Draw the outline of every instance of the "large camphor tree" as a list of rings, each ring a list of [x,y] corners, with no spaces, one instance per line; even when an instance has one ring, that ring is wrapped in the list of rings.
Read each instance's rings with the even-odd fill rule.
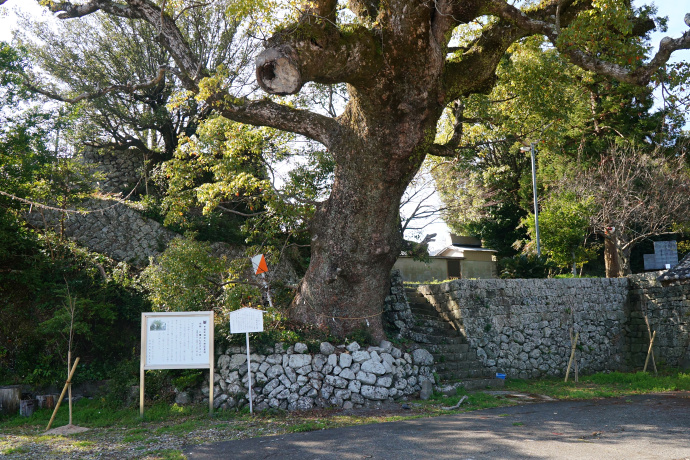
[[[524,2],[521,8],[503,0],[350,0],[342,4],[335,0],[314,0],[284,5],[274,14],[287,20],[273,31],[255,62],[258,84],[269,94],[282,95],[297,94],[306,83],[346,84],[349,98],[340,116],[332,117],[294,107],[274,98],[250,99],[231,94],[223,85],[223,76],[201,61],[175,22],[188,8],[203,8],[203,2],[158,0],[106,0],[56,1],[40,0],[62,19],[78,18],[98,12],[146,21],[158,31],[158,40],[172,56],[176,67],[163,70],[174,73],[187,89],[224,116],[237,122],[267,126],[303,135],[326,146],[336,163],[330,196],[319,204],[311,223],[311,262],[290,309],[293,319],[327,328],[340,337],[365,326],[375,338],[383,338],[380,309],[388,288],[391,269],[403,246],[398,209],[402,194],[428,154],[452,156],[459,136],[450,136],[449,143],[437,143],[437,125],[446,108],[460,97],[490,90],[495,81],[495,69],[511,43],[532,35],[542,35],[576,65],[624,82],[645,85],[676,49],[690,49],[690,31],[678,39],[665,38],[653,59],[631,54],[630,38],[645,33],[655,25],[646,15],[636,19],[628,1],[620,0]]]

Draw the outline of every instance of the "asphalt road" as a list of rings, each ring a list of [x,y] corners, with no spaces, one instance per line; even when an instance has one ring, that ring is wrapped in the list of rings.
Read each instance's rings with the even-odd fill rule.
[[[690,459],[690,392],[676,392],[663,394],[597,400],[538,403],[484,410],[455,415],[335,429],[192,446],[184,451],[189,459],[270,459],[293,460],[338,459],[467,459],[666,459]]]

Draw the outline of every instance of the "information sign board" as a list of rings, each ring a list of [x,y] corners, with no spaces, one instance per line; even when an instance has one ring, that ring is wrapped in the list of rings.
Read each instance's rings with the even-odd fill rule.
[[[210,353],[213,324],[213,312],[176,312],[174,313],[144,313],[142,320],[145,326],[145,369],[204,368],[209,368],[212,357]]]
[[[263,311],[261,310],[245,307],[230,313],[230,332],[234,334],[237,333],[263,332],[264,329],[263,324]]]
[[[140,412],[143,417],[144,410],[144,386],[145,370],[160,369],[209,369],[209,413],[213,410],[214,330],[214,315],[212,310],[203,312],[142,312],[141,333],[140,392]]]

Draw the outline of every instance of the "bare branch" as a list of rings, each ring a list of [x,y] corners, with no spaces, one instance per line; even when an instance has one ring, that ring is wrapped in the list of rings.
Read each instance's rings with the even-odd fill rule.
[[[218,208],[224,211],[244,217],[253,217],[267,213],[267,211],[263,211],[254,213],[245,213],[238,211],[222,206],[219,205]]]
[[[266,99],[254,102],[243,99],[235,99],[231,101],[224,100],[221,96],[217,96],[214,105],[222,115],[232,120],[255,125],[268,126],[303,135],[323,144],[328,148],[332,143],[340,128],[337,122],[333,119],[310,111],[296,109]]]
[[[155,87],[165,80],[166,67],[160,67],[157,76],[153,79],[144,83],[134,85],[130,84],[126,85],[114,85],[101,89],[94,93],[83,93],[73,98],[69,98],[43,89],[31,83],[26,75],[24,75],[24,83],[26,87],[32,91],[58,101],[74,104],[84,100],[91,100],[99,98],[113,92],[123,92],[131,94],[144,89]]]

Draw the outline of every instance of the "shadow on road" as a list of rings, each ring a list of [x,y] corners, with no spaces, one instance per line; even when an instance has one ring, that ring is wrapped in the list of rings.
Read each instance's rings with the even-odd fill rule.
[[[596,400],[550,402],[491,409],[455,415],[335,429],[201,445],[188,447],[184,452],[189,459],[275,459],[298,460],[333,459],[517,459],[521,458],[576,459],[690,459],[690,392],[671,393]]]

